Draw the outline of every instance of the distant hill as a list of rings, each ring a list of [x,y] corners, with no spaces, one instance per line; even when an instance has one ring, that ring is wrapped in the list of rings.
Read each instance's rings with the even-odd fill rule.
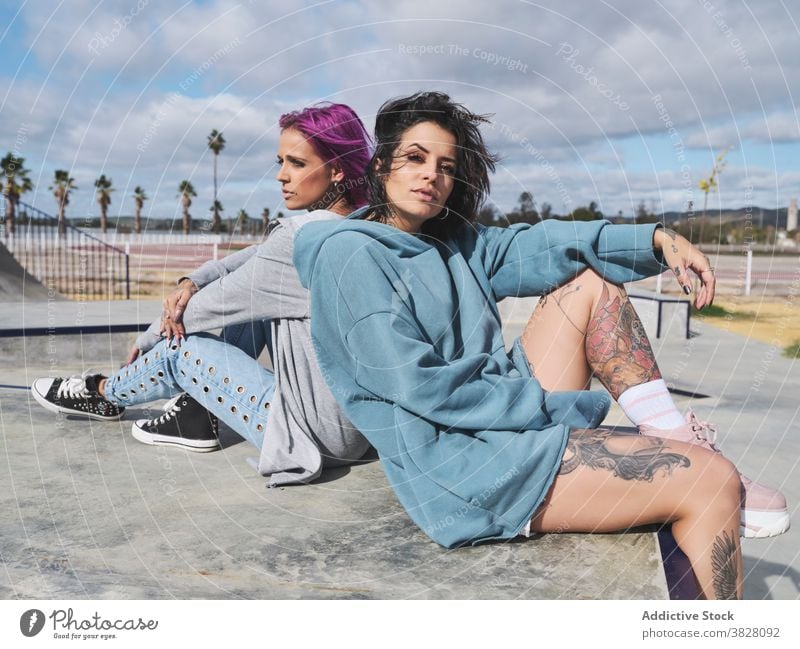
[[[756,226],[772,226],[778,229],[786,229],[788,209],[784,208],[771,209],[753,206],[734,209],[712,210],[707,211],[706,218],[719,219],[724,222],[745,222],[749,220]],[[678,221],[686,221],[688,217],[688,212],[680,212],[670,211],[662,214],[658,217],[668,223]],[[703,215],[698,211],[692,215],[697,218]]]

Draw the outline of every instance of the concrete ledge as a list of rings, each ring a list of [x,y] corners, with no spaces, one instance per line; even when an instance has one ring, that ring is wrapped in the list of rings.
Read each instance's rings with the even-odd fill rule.
[[[5,569],[0,577],[0,598],[245,598],[668,599],[668,590],[653,530],[607,535],[562,534],[448,551],[434,544],[410,521],[387,484],[379,462],[371,458],[359,465],[327,471],[314,485],[269,489],[247,461],[258,453],[231,431],[223,431],[223,451],[203,455],[142,445],[129,435],[133,419],[153,416],[153,409],[130,409],[122,422],[106,423],[54,416],[31,400],[27,387],[36,376],[73,373],[91,365],[102,368],[120,363],[132,341],[133,333],[101,336],[57,337],[51,358],[46,357],[48,338],[3,339],[1,345],[18,349],[14,368],[7,372],[0,388],[0,409],[4,441],[0,460],[9,470],[0,473],[0,503],[7,514],[0,521],[0,553]]]

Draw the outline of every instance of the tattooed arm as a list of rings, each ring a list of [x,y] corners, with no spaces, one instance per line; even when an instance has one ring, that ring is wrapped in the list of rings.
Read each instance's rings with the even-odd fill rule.
[[[699,309],[712,303],[715,292],[715,279],[711,263],[705,255],[682,236],[667,228],[655,229],[653,237],[654,249],[661,252],[665,262],[676,276],[678,282],[687,295],[692,292],[692,281],[689,276],[687,270],[691,269],[700,279],[701,285],[694,300],[695,306]]]

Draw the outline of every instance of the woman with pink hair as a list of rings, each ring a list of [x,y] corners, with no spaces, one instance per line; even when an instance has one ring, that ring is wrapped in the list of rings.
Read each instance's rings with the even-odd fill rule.
[[[277,155],[279,181],[286,208],[308,212],[276,221],[264,243],[208,263],[186,276],[165,300],[165,313],[137,340],[126,366],[110,376],[84,375],[68,378],[39,378],[31,385],[34,399],[51,411],[105,420],[120,419],[126,407],[176,395],[158,418],[135,421],[131,432],[136,439],[147,444],[173,446],[201,452],[219,449],[218,419],[261,450],[259,471],[270,478],[270,486],[314,480],[324,467],[347,463],[360,458],[369,445],[344,415],[324,381],[315,356],[310,333],[308,293],[301,285],[292,261],[295,234],[302,225],[314,221],[339,219],[366,203],[366,167],[371,155],[370,139],[355,111],[343,104],[323,104],[282,115],[279,122],[281,129]],[[255,360],[270,340],[274,371],[267,370]],[[222,337],[203,333],[224,326]]]

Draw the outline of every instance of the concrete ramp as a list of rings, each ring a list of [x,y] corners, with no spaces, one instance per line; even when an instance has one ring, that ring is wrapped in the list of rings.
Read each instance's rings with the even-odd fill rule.
[[[48,300],[48,289],[24,269],[12,255],[6,246],[0,242],[0,302],[31,300]],[[51,299],[58,294],[50,295]]]

